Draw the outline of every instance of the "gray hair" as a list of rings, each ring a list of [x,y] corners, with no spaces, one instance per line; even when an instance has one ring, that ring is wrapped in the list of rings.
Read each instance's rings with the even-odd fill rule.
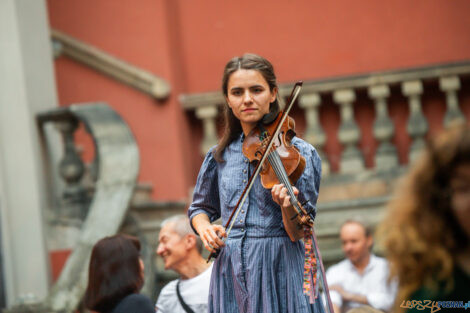
[[[201,253],[203,248],[203,244],[199,236],[197,236],[190,225],[189,218],[184,214],[179,214],[170,217],[163,220],[161,224],[161,228],[167,225],[171,225],[172,230],[182,237],[189,235],[194,235],[196,239],[196,246],[197,250]]]

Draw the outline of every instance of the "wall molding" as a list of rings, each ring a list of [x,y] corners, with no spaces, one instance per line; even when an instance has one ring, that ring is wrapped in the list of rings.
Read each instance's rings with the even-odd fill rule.
[[[118,81],[134,88],[149,95],[158,100],[165,100],[170,95],[170,86],[168,82],[150,72],[132,65],[105,52],[91,45],[81,41],[55,29],[51,29],[51,38],[53,42],[54,54],[55,59],[63,55],[75,61],[85,65]]]

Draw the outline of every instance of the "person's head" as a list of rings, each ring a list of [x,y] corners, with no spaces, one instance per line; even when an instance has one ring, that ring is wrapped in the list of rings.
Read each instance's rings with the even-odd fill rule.
[[[380,231],[388,257],[391,263],[392,274],[397,275],[400,284],[399,297],[403,300],[419,287],[424,285],[431,287],[435,279],[446,280],[450,278],[459,252],[468,250],[470,239],[470,129],[467,125],[456,126],[434,138],[429,143],[420,159],[416,160],[407,176],[397,191],[393,201],[389,205],[388,215],[382,225]]]
[[[171,269],[181,274],[179,271],[180,266],[186,262],[195,261],[190,258],[200,258],[203,246],[202,242],[198,236],[196,236],[190,225],[188,217],[182,214],[173,216],[163,221],[161,227],[158,240],[159,242],[156,253],[163,258],[165,269]]]
[[[269,61],[259,55],[246,53],[242,56],[233,58],[226,64],[222,79],[222,91],[225,97],[226,103],[224,107],[224,133],[215,153],[215,157],[220,163],[222,160],[222,153],[226,146],[241,134],[242,130],[242,123],[250,123],[255,124],[266,114],[271,113],[274,115],[280,111],[280,107],[278,93],[278,87],[273,67]]]
[[[97,242],[93,248],[91,255],[89,266],[88,284],[84,301],[86,307],[93,311],[102,312],[110,311],[121,299],[130,294],[139,292],[142,287],[144,282],[143,267],[143,263],[140,257],[140,243],[136,237],[120,234],[115,236],[106,237]]]
[[[373,240],[370,228],[368,224],[360,218],[353,218],[345,221],[342,225],[340,229],[340,237],[343,251],[348,259],[355,265],[360,265],[363,261],[368,259],[373,244]]]

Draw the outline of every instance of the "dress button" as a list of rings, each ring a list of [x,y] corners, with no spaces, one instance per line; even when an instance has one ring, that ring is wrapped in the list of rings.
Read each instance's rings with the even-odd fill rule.
[[[246,183],[246,180],[244,178],[243,183]]]
[[[241,210],[241,213],[244,213],[244,210]]]
[[[247,170],[243,170],[243,173],[247,173]]]
[[[241,231],[244,232],[244,228],[241,228]]]

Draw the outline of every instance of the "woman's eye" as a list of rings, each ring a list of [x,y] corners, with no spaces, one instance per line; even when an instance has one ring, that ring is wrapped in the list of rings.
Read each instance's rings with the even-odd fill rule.
[[[241,91],[239,90],[234,90],[233,92],[232,90],[232,95],[237,96],[241,95]]]

